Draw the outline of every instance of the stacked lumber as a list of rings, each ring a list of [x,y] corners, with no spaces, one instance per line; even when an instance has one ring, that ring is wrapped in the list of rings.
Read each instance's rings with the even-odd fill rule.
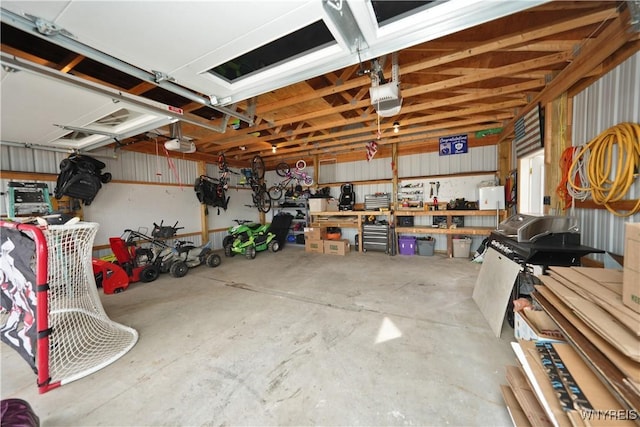
[[[526,425],[515,421],[514,413],[534,425],[573,426],[580,425],[635,425],[634,421],[640,421],[640,315],[622,304],[622,272],[610,269],[579,267],[550,267],[549,275],[538,276],[542,284],[535,287],[534,299],[554,321],[562,332],[567,342],[520,341],[512,344],[521,367],[507,367],[507,380],[511,388],[511,394],[502,391],[516,425]],[[517,375],[516,368],[528,379],[526,384],[522,382],[522,376]],[[533,393],[540,407],[533,405],[530,398]],[[541,417],[540,409],[547,419]],[[514,400],[520,404],[516,408]],[[523,385],[530,387],[528,392]]]

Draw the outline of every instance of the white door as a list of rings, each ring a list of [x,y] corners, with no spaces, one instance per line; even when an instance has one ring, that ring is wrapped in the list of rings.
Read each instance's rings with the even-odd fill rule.
[[[543,150],[541,150],[519,160],[519,183],[518,181],[519,193],[518,208],[519,213],[540,215],[544,213],[543,209],[544,187],[544,155]]]

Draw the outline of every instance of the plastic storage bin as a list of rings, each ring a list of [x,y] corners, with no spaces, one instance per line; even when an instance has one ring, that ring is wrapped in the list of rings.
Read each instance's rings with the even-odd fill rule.
[[[452,239],[453,243],[453,258],[469,258],[470,256],[471,238],[465,238],[459,239],[456,238]]]
[[[435,238],[417,238],[417,246],[418,254],[422,256],[434,256]]]
[[[398,246],[400,255],[414,255],[416,251],[416,240],[417,240],[415,236],[400,236],[398,240],[399,244]]]

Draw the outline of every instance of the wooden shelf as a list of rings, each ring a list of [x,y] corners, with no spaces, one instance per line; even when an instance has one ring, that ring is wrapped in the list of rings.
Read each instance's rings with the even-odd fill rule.
[[[446,228],[426,226],[420,226],[406,227],[396,226],[396,234],[406,233],[423,234],[437,234],[446,235],[447,241],[447,253],[449,257],[453,257],[453,236],[458,235],[462,236],[471,235],[489,236],[497,227],[452,227],[453,223],[453,217],[460,216],[482,217],[497,216],[499,221],[506,219],[507,211],[502,209],[498,212],[495,210],[432,210],[401,209],[395,211],[395,216],[409,216],[413,217],[420,216],[446,216]]]
[[[416,226],[412,227],[396,227],[396,233],[437,234],[456,235],[488,235],[496,229],[493,227],[468,227],[446,228],[423,226]]]
[[[363,217],[374,216],[384,216],[390,225],[393,212],[391,211],[336,211],[314,212],[310,212],[309,215],[311,219],[311,227],[329,227],[356,228],[362,230]],[[358,250],[362,252],[363,246],[361,244]]]
[[[447,236],[447,252],[449,256],[453,257],[453,235],[472,235],[487,236],[497,227],[452,227],[454,216],[472,216],[485,217],[496,216],[496,210],[438,210],[434,211],[421,209],[401,209],[394,211],[347,211],[309,212],[312,227],[334,227],[362,229],[363,217],[374,216],[384,216],[390,224],[393,222],[392,217],[405,216],[445,216],[447,220],[447,228],[425,226],[403,227],[396,226],[396,234],[406,233],[423,234],[439,234]],[[506,218],[507,210],[500,210],[497,215],[500,221]]]
[[[400,209],[395,211],[395,216],[496,216],[496,210],[438,210],[430,211],[432,210],[406,209]],[[505,218],[506,214],[506,210],[501,210],[500,213],[501,220]]]

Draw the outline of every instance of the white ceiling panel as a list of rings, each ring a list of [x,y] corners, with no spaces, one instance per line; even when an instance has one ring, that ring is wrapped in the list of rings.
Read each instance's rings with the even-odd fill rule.
[[[140,133],[170,123],[170,117],[151,113],[139,107],[101,95],[26,71],[8,72],[2,68],[0,89],[1,93],[1,117],[0,140],[4,143],[15,143],[45,146],[71,150],[80,150],[114,142],[113,138],[103,133],[121,136]],[[69,139],[64,137],[72,132],[71,128],[88,129],[84,138]],[[100,124],[99,120],[116,113],[119,120]]]

